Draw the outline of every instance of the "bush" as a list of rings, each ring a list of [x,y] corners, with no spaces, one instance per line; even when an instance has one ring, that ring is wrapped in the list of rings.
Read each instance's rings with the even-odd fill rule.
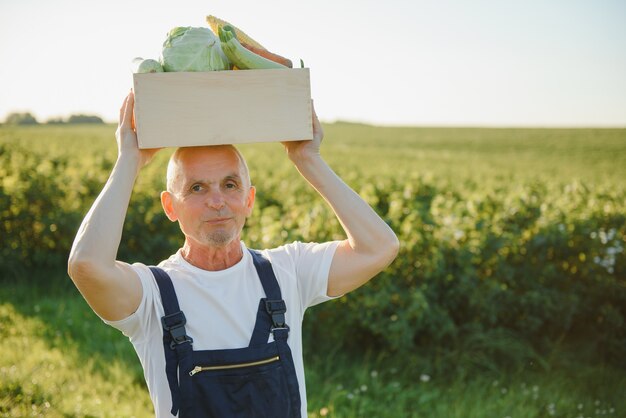
[[[93,123],[102,124],[105,122],[99,116],[91,115],[77,114],[73,114],[68,118],[67,123],[72,124]]]
[[[624,192],[591,190],[579,182],[561,187],[535,183],[497,191],[491,195],[471,197],[476,191],[468,184],[460,185],[458,190],[443,189],[416,179],[413,183],[388,185],[381,191],[369,185],[363,194],[376,203],[375,208],[384,215],[401,239],[402,247],[397,261],[376,279],[354,295],[337,303],[323,305],[317,313],[313,332],[319,340],[331,333],[334,340],[350,334],[352,347],[373,343],[401,351],[411,350],[414,346],[462,347],[478,334],[488,334],[496,330],[509,330],[539,350],[545,349],[550,343],[568,337],[597,341],[601,353],[626,366],[620,351],[625,343],[626,300],[623,241],[626,231],[626,217],[622,209],[626,197]]]
[[[46,124],[51,125],[60,125],[66,123],[64,119],[60,117],[54,117],[56,118],[51,118],[47,120],[46,119]]]
[[[18,111],[14,113],[9,113],[5,119],[5,124],[10,125],[35,125],[39,123],[32,114],[28,112],[19,113]]]

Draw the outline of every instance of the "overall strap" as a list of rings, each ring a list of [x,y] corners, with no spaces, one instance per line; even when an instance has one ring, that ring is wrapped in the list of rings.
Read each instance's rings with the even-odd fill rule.
[[[250,344],[250,346],[267,344],[270,331],[273,334],[282,364],[286,371],[287,377],[292,387],[288,394],[292,403],[294,416],[299,416],[301,403],[299,392],[296,372],[290,347],[287,342],[289,332],[289,328],[285,321],[286,305],[282,298],[280,288],[270,262],[257,251],[250,250],[258,274],[267,298],[261,299],[255,327]]]
[[[172,407],[171,411],[172,415],[176,415],[180,407],[180,392],[178,380],[178,368],[182,358],[186,356],[191,349],[193,341],[186,333],[185,327],[186,321],[185,315],[180,309],[177,297],[170,277],[165,271],[157,267],[150,267],[159,289],[164,310],[164,315],[161,319],[163,330],[163,341],[166,363],[166,374],[172,398]]]
[[[287,340],[289,327],[285,322],[286,304],[282,298],[280,288],[270,262],[258,251],[249,249],[254,265],[259,277],[266,296],[266,298],[261,299],[254,330],[249,345],[251,347],[266,344],[268,340],[270,332],[273,332],[275,340]]]
[[[269,260],[264,257],[259,250],[249,250],[252,256],[253,262],[258,274],[266,296],[270,300],[282,300],[281,291],[277,280]]]

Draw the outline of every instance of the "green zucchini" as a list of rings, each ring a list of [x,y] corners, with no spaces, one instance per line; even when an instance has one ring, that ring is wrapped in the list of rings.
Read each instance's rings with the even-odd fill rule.
[[[289,68],[277,62],[265,58],[243,47],[236,37],[234,29],[228,25],[218,27],[219,36],[223,52],[233,65],[242,70],[249,69],[270,69]]]

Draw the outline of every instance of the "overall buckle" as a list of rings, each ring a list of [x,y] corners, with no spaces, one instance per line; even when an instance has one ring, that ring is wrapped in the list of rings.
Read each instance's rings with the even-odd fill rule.
[[[265,306],[266,310],[271,317],[272,321],[272,326],[271,330],[273,331],[277,329],[290,329],[285,322],[286,305],[283,299],[280,300],[265,300]]]
[[[168,332],[172,340],[170,344],[170,348],[173,349],[178,345],[186,343],[193,343],[193,339],[187,335],[185,328],[186,320],[184,312],[180,311],[169,315],[166,315],[161,318],[163,329]]]

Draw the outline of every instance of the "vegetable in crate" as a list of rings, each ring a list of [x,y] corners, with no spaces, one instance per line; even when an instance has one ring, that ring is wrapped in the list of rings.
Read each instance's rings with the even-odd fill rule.
[[[138,57],[132,60],[132,73],[147,73],[164,72],[162,65],[157,61],[153,59],[145,59]]]
[[[228,26],[232,27],[238,40],[243,44],[244,43],[259,49],[266,50],[266,48],[249,36],[242,30],[236,26],[224,20],[218,18],[212,15],[206,16],[206,20],[212,30],[214,34],[218,35],[220,27]]]
[[[223,51],[231,62],[239,69],[264,69],[289,68],[284,65],[263,57],[243,47],[236,37],[234,29],[229,25],[227,25],[218,27],[219,37]]]
[[[166,40],[163,45],[161,61],[166,72],[207,71],[212,71],[229,70],[231,65],[228,59],[222,50],[219,39],[214,35],[210,29],[197,27],[176,27],[170,31]]]
[[[249,45],[242,41],[240,41],[241,45],[248,50],[254,53],[270,60],[278,63],[290,68],[294,68],[291,60],[290,60],[279,55],[271,52],[265,49],[260,49],[254,46]]]
[[[214,34],[219,35],[219,28],[227,26],[231,27],[237,39],[241,44],[245,48],[256,54],[275,62],[279,63],[290,68],[294,68],[291,60],[269,51],[258,42],[246,34],[245,32],[234,25],[224,20],[218,18],[210,14],[206,19]]]

